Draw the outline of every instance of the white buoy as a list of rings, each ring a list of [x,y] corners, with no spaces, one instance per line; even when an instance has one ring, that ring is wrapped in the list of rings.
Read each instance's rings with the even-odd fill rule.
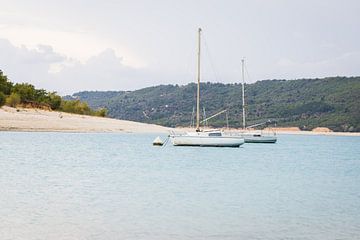
[[[159,136],[158,137],[157,136],[153,142],[153,145],[156,146],[162,146],[164,143]]]

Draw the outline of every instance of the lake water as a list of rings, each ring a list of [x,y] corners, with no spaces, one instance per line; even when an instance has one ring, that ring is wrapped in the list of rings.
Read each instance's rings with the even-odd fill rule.
[[[198,148],[174,147],[169,144],[165,147],[152,147],[151,142],[157,135],[145,134],[93,134],[0,132],[0,239],[29,240],[55,239],[68,240],[162,239],[322,239],[360,239],[360,137],[280,135],[277,144],[246,144],[239,148]]]

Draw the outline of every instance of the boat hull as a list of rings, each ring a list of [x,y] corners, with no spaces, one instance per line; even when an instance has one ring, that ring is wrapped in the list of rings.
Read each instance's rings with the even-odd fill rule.
[[[278,138],[270,136],[266,136],[254,137],[244,136],[245,143],[276,143],[277,139]]]
[[[193,136],[181,135],[175,136],[177,135],[171,135],[170,138],[174,146],[191,146],[212,147],[238,147],[245,143],[244,139],[233,137],[213,137]]]
[[[277,138],[276,135],[270,135],[268,134],[264,135],[260,133],[253,133],[249,132],[243,133],[237,133],[230,132],[226,133],[228,136],[237,137],[241,139],[242,138],[244,139],[245,143],[275,143],[277,142]]]

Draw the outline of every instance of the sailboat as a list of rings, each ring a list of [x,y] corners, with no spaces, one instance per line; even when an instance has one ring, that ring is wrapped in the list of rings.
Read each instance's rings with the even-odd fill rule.
[[[262,133],[264,132],[260,131],[249,130],[253,127],[265,124],[265,123],[256,124],[252,126],[246,127],[246,122],[245,101],[245,87],[244,66],[244,59],[242,59],[242,119],[243,131],[238,134],[240,138],[244,138],[246,144],[247,143],[276,143],[277,140],[276,133],[270,134],[264,134]],[[235,134],[230,134],[233,135]]]
[[[244,143],[244,139],[237,136],[233,136],[225,135],[222,131],[218,130],[213,130],[205,131],[200,128],[200,61],[201,39],[201,27],[198,30],[198,47],[197,70],[197,91],[196,114],[196,127],[195,131],[193,131],[182,133],[178,133],[172,132],[169,137],[170,137],[171,141],[174,146],[192,146],[215,147],[238,147]]]

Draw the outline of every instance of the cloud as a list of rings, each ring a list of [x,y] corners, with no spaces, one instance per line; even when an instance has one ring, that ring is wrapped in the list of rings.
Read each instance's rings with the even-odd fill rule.
[[[13,46],[8,40],[4,39],[0,39],[0,45],[1,55],[2,64],[6,64],[6,62],[13,62],[28,63],[37,64],[41,63],[48,64],[59,62],[66,60],[66,57],[54,52],[53,47],[46,45],[38,45],[36,49],[29,49],[24,46],[18,47]]]
[[[134,76],[138,70],[124,66],[121,57],[117,57],[113,49],[107,49],[97,55],[92,57],[84,63],[78,62],[70,66],[65,67],[59,72],[52,75],[56,82],[62,83],[58,87],[63,91],[70,89],[74,91],[83,90],[119,90],[129,88],[129,84],[125,84],[130,80],[129,78]],[[136,82],[135,78],[132,82]]]
[[[293,60],[288,58],[280,58],[273,69],[285,78],[291,73],[294,78],[307,78],[305,77],[314,78],[320,77],[341,76],[358,76],[357,66],[360,65],[360,51],[355,51],[351,52],[342,53],[337,56],[329,58],[322,59],[317,61],[306,61],[302,62]]]
[[[149,67],[133,67],[126,64],[125,57],[119,55],[117,50],[113,48],[104,49],[97,54],[93,55],[85,61],[72,58],[62,53],[57,52],[51,45],[37,45],[33,48],[24,45],[20,46],[15,45],[7,39],[0,39],[0,69],[4,71],[13,82],[28,82],[34,85],[38,88],[43,88],[52,91],[56,91],[62,94],[71,94],[78,91],[89,90],[132,90],[160,84],[167,84],[172,83],[185,84],[195,80],[195,74],[187,72],[182,73],[177,70],[170,70],[165,67],[159,67],[159,69],[153,70]],[[257,80],[273,78],[283,79],[310,78],[333,76],[353,76],[358,75],[358,67],[360,64],[360,51],[351,51],[343,53],[339,51],[329,56],[314,60],[305,59],[302,61],[294,57],[290,57],[285,54],[273,62],[266,65],[258,71],[250,71],[251,75],[255,75],[261,71],[267,73],[262,76],[259,74],[248,82],[253,82]],[[234,72],[219,80],[226,82],[235,82],[241,74]],[[202,81],[214,81],[206,71],[202,71]],[[185,65],[190,62],[183,63]]]
[[[70,94],[77,91],[88,90],[128,90],[146,87],[166,81],[167,77],[163,74],[156,73],[143,68],[135,68],[127,66],[123,64],[123,58],[117,56],[114,49],[106,49],[97,55],[91,57],[84,63],[55,52],[51,46],[47,45],[39,45],[34,49],[30,49],[25,46],[17,47],[13,45],[6,39],[0,39],[0,67],[9,77],[13,82],[29,82],[39,88],[44,88],[51,91],[56,91],[62,94]]]
[[[68,31],[67,29],[56,24],[54,25],[42,22],[40,25],[41,20],[37,18],[36,25],[33,21],[33,17],[27,22],[4,24],[0,24],[0,38],[4,38],[10,41],[13,45],[18,47],[23,45],[35,47],[38,47],[40,42],[44,44],[39,46],[51,46],[54,50],[63,54],[69,57],[74,58],[82,62],[110,47],[118,53],[121,53],[125,55],[124,64],[130,66],[137,67],[146,66],[147,64],[143,57],[140,57],[127,47],[124,46],[127,44],[102,37],[101,35],[95,35],[90,32],[79,29],[75,27],[68,27]],[[1,20],[1,11],[0,13],[0,22]]]
[[[8,40],[4,39],[0,39],[0,69],[1,69],[15,82],[29,82],[35,85],[40,87],[44,87],[46,82],[49,78],[49,70],[53,64],[59,64],[68,60],[66,57],[55,52],[53,50],[51,46],[39,45],[34,49],[30,49],[24,46],[16,47],[9,42]]]

